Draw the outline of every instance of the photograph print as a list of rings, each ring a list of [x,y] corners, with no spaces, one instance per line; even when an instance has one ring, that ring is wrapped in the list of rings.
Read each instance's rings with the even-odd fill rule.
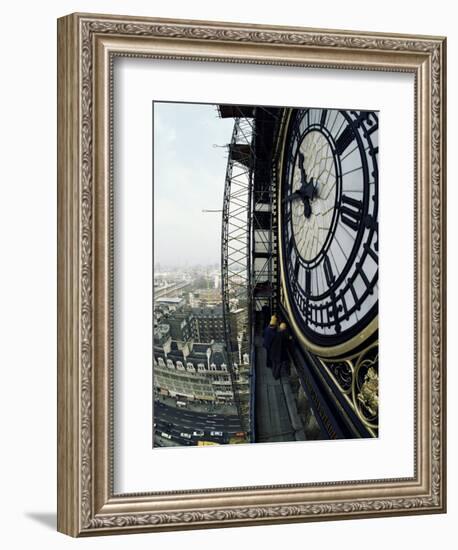
[[[153,331],[153,381],[152,448],[343,439],[376,438],[379,433],[378,410],[378,198],[379,112],[332,108],[180,103],[153,102]]]

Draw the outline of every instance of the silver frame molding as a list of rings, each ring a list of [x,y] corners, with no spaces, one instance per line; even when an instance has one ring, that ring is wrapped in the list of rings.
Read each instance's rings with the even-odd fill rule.
[[[75,536],[236,526],[444,512],[446,499],[445,368],[446,273],[445,102],[446,39],[442,37],[397,35],[217,22],[173,20],[86,14],[74,14],[58,19],[58,531]],[[112,155],[112,60],[118,56],[331,68],[413,73],[416,81],[415,108],[415,270],[415,476],[404,479],[233,488],[118,495],[113,493],[112,412],[113,359],[112,354]]]

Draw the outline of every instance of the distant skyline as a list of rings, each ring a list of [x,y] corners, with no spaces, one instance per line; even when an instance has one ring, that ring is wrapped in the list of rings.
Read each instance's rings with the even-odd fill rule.
[[[184,272],[197,270],[199,269],[203,271],[214,271],[215,269],[219,270],[221,265],[220,261],[214,261],[216,262],[205,264],[195,264],[191,263],[182,265],[167,264],[159,262],[155,262],[155,273],[167,271],[184,270]]]
[[[153,124],[154,174],[154,262],[163,266],[185,267],[213,265],[220,262],[221,250],[221,212],[203,213],[203,209],[222,210],[223,195],[227,162],[227,149],[216,146],[224,146],[230,142],[233,126],[233,119],[220,119],[215,105],[155,102],[153,106],[154,112]]]

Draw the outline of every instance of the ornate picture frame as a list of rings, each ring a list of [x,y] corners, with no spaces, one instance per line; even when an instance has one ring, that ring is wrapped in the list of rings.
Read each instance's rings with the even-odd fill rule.
[[[73,537],[136,532],[207,528],[446,512],[445,358],[446,312],[445,138],[446,42],[444,37],[415,36],[213,22],[86,14],[74,14],[58,19],[58,530]],[[113,488],[113,224],[113,138],[112,134],[113,98],[113,60],[117,57],[130,57],[208,62],[256,64],[412,73],[415,80],[415,198],[414,241],[415,255],[414,476],[407,478],[259,486],[115,495]]]

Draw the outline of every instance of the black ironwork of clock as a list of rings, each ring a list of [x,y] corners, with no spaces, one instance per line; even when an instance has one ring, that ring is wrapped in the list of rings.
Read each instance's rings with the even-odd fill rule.
[[[282,162],[281,207],[281,234],[285,283],[294,318],[307,339],[320,346],[336,346],[358,334],[378,314],[378,117],[376,112],[317,109],[292,109],[287,118]]]

